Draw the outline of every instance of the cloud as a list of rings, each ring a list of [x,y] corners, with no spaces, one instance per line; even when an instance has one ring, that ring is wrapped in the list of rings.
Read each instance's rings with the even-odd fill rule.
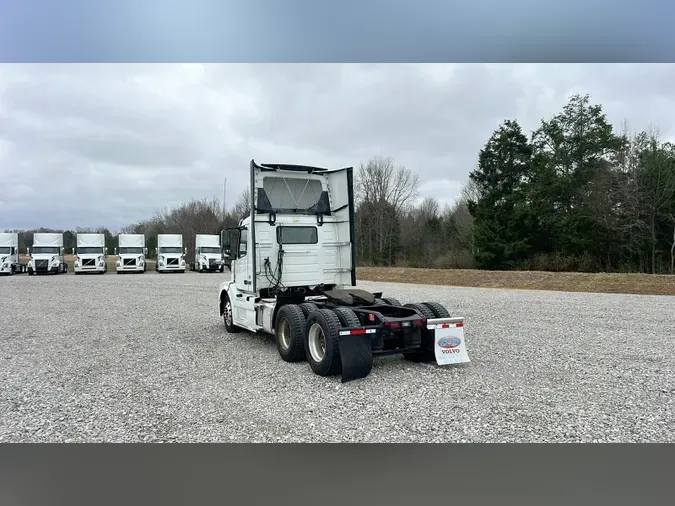
[[[233,204],[247,183],[248,161],[253,158],[260,162],[291,162],[335,167],[356,166],[375,155],[389,156],[419,174],[422,194],[449,204],[456,199],[488,136],[505,118],[517,118],[528,132],[536,128],[541,120],[558,112],[573,92],[590,93],[593,101],[601,104],[617,129],[625,118],[638,130],[657,124],[666,137],[675,137],[675,125],[668,113],[675,104],[675,67],[671,65],[546,65],[278,64],[164,65],[116,64],[76,65],[0,65],[0,228],[102,226],[117,228],[151,216],[155,210],[195,198],[220,198],[227,177],[227,202]]]

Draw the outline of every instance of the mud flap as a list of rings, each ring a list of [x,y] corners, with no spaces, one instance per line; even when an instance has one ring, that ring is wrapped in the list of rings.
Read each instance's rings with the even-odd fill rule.
[[[368,329],[361,328],[357,329],[341,329],[339,332],[339,346],[342,368],[342,383],[363,378],[369,375],[372,369],[373,362],[373,358],[371,346],[371,340],[376,333],[376,329]]]
[[[427,322],[427,329],[432,330],[434,339],[434,354],[437,364],[440,366],[460,364],[465,364],[470,362],[464,338],[464,325],[462,317],[429,319]]]

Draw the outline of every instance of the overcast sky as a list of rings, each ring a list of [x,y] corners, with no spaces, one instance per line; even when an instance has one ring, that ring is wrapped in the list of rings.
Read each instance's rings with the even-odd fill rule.
[[[227,202],[232,205],[247,183],[248,162],[286,162],[334,167],[357,166],[375,155],[389,156],[420,175],[420,193],[450,203],[458,196],[479,151],[495,128],[506,118],[518,119],[529,134],[542,119],[558,112],[572,93],[589,93],[593,102],[602,104],[610,120],[618,126],[626,118],[636,130],[658,125],[665,137],[675,138],[675,65],[569,65],[401,65],[302,64],[130,65],[29,65],[0,64],[0,228],[62,227],[67,228],[105,226],[115,229],[150,216],[155,210],[195,198],[222,198],[223,180],[227,177]]]

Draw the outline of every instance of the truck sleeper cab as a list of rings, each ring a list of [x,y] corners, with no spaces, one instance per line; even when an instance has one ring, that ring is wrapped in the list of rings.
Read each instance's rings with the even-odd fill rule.
[[[28,275],[43,274],[59,274],[67,272],[67,264],[65,260],[63,244],[63,234],[55,233],[35,233],[33,236],[33,247],[28,249],[29,258],[27,266]]]
[[[228,332],[252,331],[273,334],[280,357],[287,362],[307,361],[313,372],[324,377],[341,374],[343,382],[365,377],[370,373],[374,357],[401,353],[406,359],[418,362],[435,360],[440,365],[468,362],[463,333],[463,317],[451,317],[448,310],[436,302],[401,303],[396,299],[356,288],[354,237],[353,177],[351,168],[330,171],[314,167],[258,164],[251,160],[251,198],[249,215],[223,236],[223,248],[231,262],[232,280],[220,284],[219,311]]]
[[[222,252],[219,235],[201,234],[197,234],[195,238],[194,255],[193,259],[190,263],[191,270],[201,272],[224,272],[224,265],[222,257]]]
[[[105,234],[100,234],[78,233],[76,239],[77,246],[74,251],[75,259],[73,266],[74,273],[78,275],[86,273],[92,273],[105,274],[107,271],[107,251],[105,245]]]
[[[186,270],[186,264],[185,257],[188,251],[183,246],[183,237],[179,234],[159,234],[158,238],[156,271],[159,273],[172,272],[179,272],[184,273]]]
[[[118,257],[116,263],[116,272],[119,274],[126,272],[139,273],[143,273],[147,271],[147,264],[146,260],[147,252],[147,248],[145,245],[145,234],[118,234],[118,246],[115,250],[115,255]]]
[[[19,247],[19,233],[0,233],[0,275],[12,275],[18,273],[26,272],[26,265],[20,262]]]

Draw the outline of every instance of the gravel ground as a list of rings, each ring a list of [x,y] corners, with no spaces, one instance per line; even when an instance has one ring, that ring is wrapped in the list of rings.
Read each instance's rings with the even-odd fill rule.
[[[464,318],[471,365],[447,368],[409,363],[398,357],[378,358],[369,377],[342,385],[337,379],[314,376],[306,363],[288,364],[279,359],[271,335],[227,334],[217,313],[217,287],[229,274],[158,275],[150,271],[144,275],[30,277],[23,275],[0,279],[0,441],[23,442],[100,441],[197,442],[226,441],[247,442],[607,442],[675,441],[675,377],[673,299],[668,297],[608,295],[438,287],[363,282],[361,287],[380,290],[404,302],[437,301]]]

